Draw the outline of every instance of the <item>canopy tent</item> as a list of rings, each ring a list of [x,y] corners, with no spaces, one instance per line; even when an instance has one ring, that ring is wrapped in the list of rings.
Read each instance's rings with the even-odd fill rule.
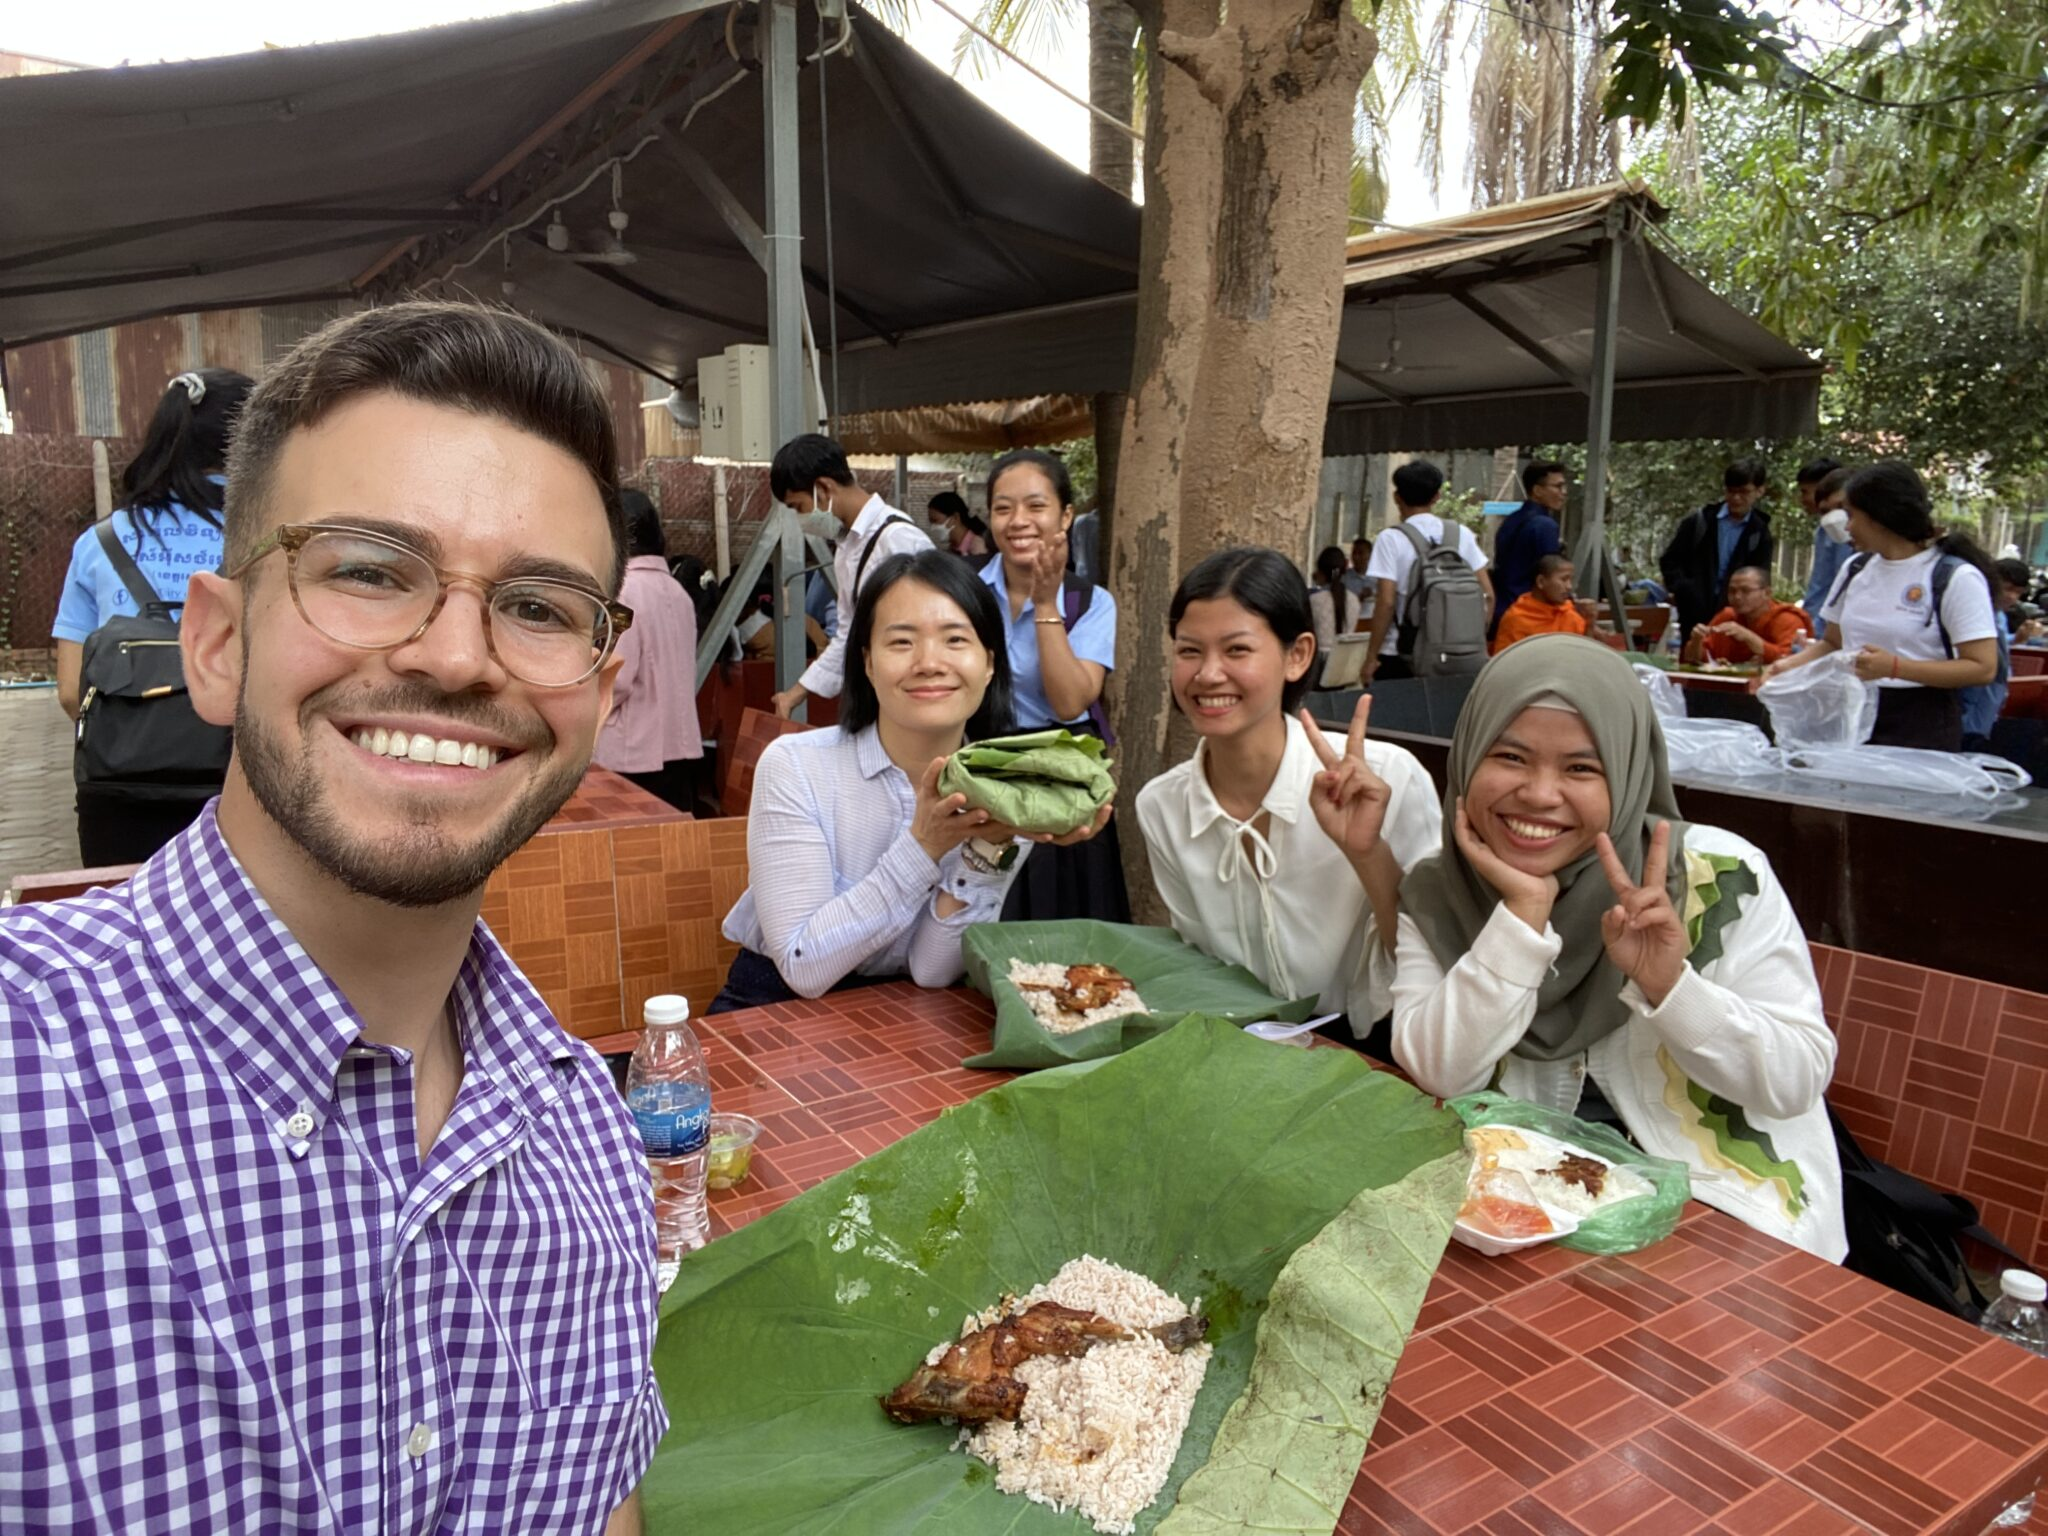
[[[415,290],[499,298],[677,385],[696,372],[696,359],[768,333],[764,79],[751,34],[763,9],[681,0],[591,0],[581,4],[373,39],[183,63],[0,82],[0,140],[24,147],[0,187],[0,346],[23,343],[157,314],[346,295],[388,299]],[[845,410],[891,409],[1054,393],[1073,371],[1054,358],[1048,384],[953,329],[965,323],[1130,292],[1136,273],[1138,210],[1043,148],[878,24],[856,11],[846,38],[828,34],[821,67],[813,12],[799,17],[800,88],[795,93],[804,288],[817,337],[891,358],[895,366],[841,364]],[[1072,389],[1126,384],[1127,348]],[[938,332],[949,345],[906,348],[906,338]],[[616,242],[609,215],[616,205],[629,221]]]

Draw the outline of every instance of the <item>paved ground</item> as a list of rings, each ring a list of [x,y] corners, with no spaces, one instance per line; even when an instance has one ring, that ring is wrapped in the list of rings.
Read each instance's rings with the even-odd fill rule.
[[[80,865],[72,781],[72,733],[70,723],[59,708],[54,687],[0,688],[0,889],[17,875],[71,869]]]

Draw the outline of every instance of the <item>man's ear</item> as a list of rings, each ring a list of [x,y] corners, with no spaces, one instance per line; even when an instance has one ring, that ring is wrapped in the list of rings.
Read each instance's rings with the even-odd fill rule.
[[[599,706],[598,719],[601,727],[611,718],[616,677],[622,666],[622,658],[615,647],[612,653],[598,670]]]
[[[195,710],[208,723],[226,727],[234,724],[243,678],[244,590],[242,584],[203,571],[191,575],[179,626],[184,679]]]

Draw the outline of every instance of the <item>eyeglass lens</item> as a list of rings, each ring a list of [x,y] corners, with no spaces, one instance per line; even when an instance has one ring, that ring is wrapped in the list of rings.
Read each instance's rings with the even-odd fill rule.
[[[441,587],[435,568],[424,556],[383,540],[331,530],[313,535],[301,548],[294,566],[295,595],[308,621],[331,638],[345,644],[369,649],[397,646],[412,636],[432,611]],[[538,686],[561,686],[581,680],[593,671],[609,637],[610,618],[603,604],[591,595],[549,580],[509,582],[493,591],[490,607],[491,642],[501,664],[515,677]]]

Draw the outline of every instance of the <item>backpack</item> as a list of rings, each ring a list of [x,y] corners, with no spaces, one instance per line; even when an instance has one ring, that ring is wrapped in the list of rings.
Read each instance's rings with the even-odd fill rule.
[[[73,778],[81,786],[220,785],[224,780],[231,747],[231,730],[202,721],[191,704],[184,680],[175,603],[163,602],[112,529],[111,519],[98,522],[96,533],[112,567],[138,605],[138,615],[111,617],[83,641],[81,704],[76,731]]]
[[[1478,673],[1488,659],[1486,596],[1476,571],[1462,558],[1455,541],[1431,543],[1411,523],[1403,522],[1397,528],[1416,549],[1411,586],[1400,616],[1399,653],[1409,657],[1416,677]]]
[[[1959,556],[1943,552],[1937,558],[1931,581],[1932,594],[1929,613],[1925,623],[1934,625],[1937,629],[1945,658],[1954,659],[1955,651],[1941,613],[1945,595],[1956,570],[1967,563]],[[1843,598],[1854,579],[1875,557],[1871,552],[1858,552],[1848,561],[1832,595],[1837,602]]]
[[[1963,1196],[1939,1192],[1912,1176],[1875,1160],[1861,1147],[1829,1105],[1828,1112],[1842,1170],[1844,1223],[1850,1248],[1842,1267],[1974,1324],[1989,1302],[1963,1258],[1961,1239],[1978,1243],[2025,1269],[2029,1266],[1979,1223],[1977,1208]]]

